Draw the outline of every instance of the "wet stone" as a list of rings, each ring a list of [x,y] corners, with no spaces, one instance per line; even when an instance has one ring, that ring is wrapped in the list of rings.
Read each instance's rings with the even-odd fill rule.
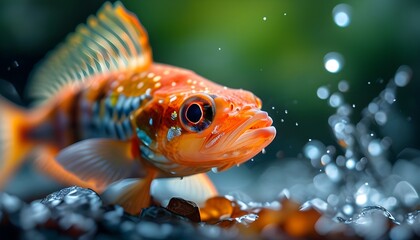
[[[194,222],[199,222],[201,221],[199,209],[197,205],[193,202],[189,201],[179,198],[172,198],[169,202],[167,209],[172,212],[178,214],[182,216],[184,216]]]
[[[102,201],[97,193],[92,190],[74,186],[73,187],[69,187],[53,193],[49,195],[45,198],[41,200],[41,203],[49,207],[57,207],[60,205],[66,209],[81,209],[86,208],[92,211],[99,209],[102,204]]]
[[[156,220],[160,222],[184,221],[189,222],[189,219],[181,215],[177,214],[174,213],[165,208],[156,206],[152,206],[146,209],[145,209],[141,212],[140,219],[143,220],[150,220],[148,221]]]

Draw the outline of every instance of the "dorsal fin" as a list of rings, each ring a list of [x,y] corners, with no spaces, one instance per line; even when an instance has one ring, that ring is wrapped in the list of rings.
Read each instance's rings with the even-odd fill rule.
[[[146,32],[135,15],[127,11],[119,1],[114,4],[107,2],[103,6],[98,12],[96,16],[89,16],[86,24],[82,24],[77,27],[76,31],[68,36],[65,42],[58,46],[55,50],[48,54],[46,58],[34,73],[30,82],[29,97],[41,103],[53,95],[65,85],[78,83],[88,81],[90,77],[112,72],[129,70],[134,69],[145,69],[149,67],[152,61],[152,55]]]

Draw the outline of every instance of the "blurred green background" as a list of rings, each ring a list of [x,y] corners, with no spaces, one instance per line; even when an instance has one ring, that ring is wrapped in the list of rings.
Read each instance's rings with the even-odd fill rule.
[[[408,65],[413,71],[413,77],[408,87],[399,90],[393,116],[381,133],[392,137],[394,141],[394,151],[398,152],[405,147],[419,147],[420,131],[419,126],[420,114],[418,110],[420,101],[420,2],[416,0],[383,0],[329,1],[295,0],[224,1],[162,0],[148,1],[138,0],[122,1],[130,11],[135,12],[148,31],[155,61],[190,69],[211,80],[231,87],[251,90],[263,100],[264,108],[274,119],[278,132],[275,142],[267,148],[267,154],[257,156],[251,164],[257,165],[266,160],[297,156],[308,139],[318,139],[327,144],[333,144],[334,140],[327,122],[328,117],[335,111],[325,101],[318,98],[316,92],[319,86],[328,86],[332,92],[336,91],[338,81],[347,80],[351,88],[343,95],[348,103],[355,104],[354,119],[359,119],[361,110],[385,87],[386,82],[392,78],[400,65]],[[28,76],[34,65],[90,15],[96,13],[104,1],[88,0],[57,1],[52,0],[1,0],[0,5],[0,79],[11,82],[22,96]],[[351,21],[348,27],[339,27],[333,20],[333,8],[339,3],[347,3],[351,8]],[[323,57],[330,52],[339,52],[344,57],[344,66],[339,73],[329,73],[324,67]]]

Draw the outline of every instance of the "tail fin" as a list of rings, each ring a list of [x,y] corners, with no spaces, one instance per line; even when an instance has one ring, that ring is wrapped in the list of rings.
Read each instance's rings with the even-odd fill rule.
[[[0,96],[0,188],[4,187],[6,182],[21,164],[26,156],[30,151],[33,146],[33,141],[31,141],[25,137],[25,130],[27,126],[30,126],[30,119],[28,114],[23,110],[9,102]]]

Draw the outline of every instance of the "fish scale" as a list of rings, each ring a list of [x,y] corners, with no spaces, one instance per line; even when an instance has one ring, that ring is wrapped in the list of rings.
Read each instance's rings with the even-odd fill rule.
[[[81,140],[85,139],[103,137],[111,138],[121,140],[127,140],[132,138],[133,134],[130,117],[133,111],[137,110],[146,99],[143,95],[126,97],[125,95],[120,94],[116,97],[114,93],[110,93],[92,102],[83,95],[79,99],[78,107],[80,112],[79,116],[79,120],[81,127],[79,131],[81,134]],[[113,98],[117,98],[117,102],[113,103]],[[101,113],[100,109],[105,109],[105,111]]]

